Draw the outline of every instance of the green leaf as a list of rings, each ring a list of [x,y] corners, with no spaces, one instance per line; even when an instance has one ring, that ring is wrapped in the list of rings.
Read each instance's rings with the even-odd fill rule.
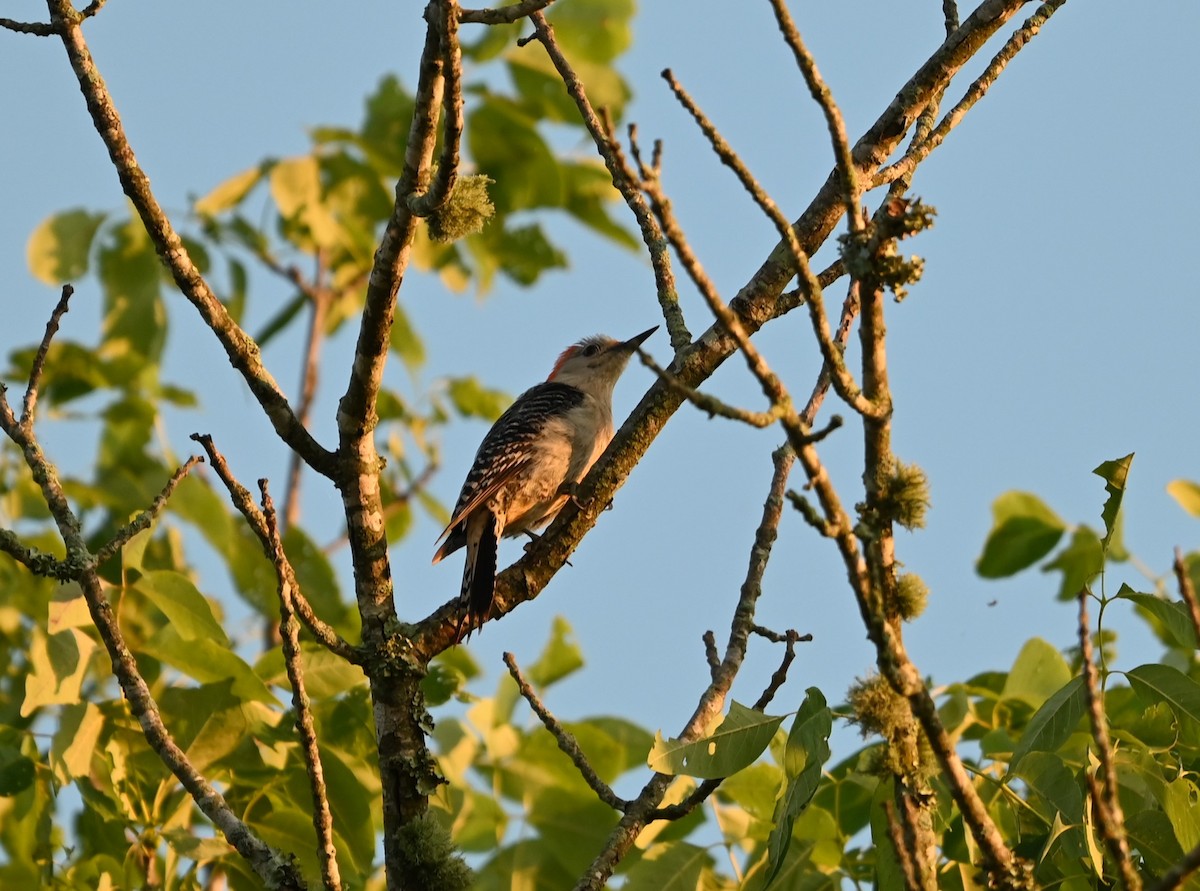
[[[628,878],[622,888],[626,891],[695,891],[702,886],[701,877],[705,870],[712,867],[712,858],[706,849],[686,842],[678,841],[652,845],[627,874]]]
[[[35,765],[33,761],[15,748],[5,745],[0,745],[0,797],[12,797],[26,790],[32,785],[36,775]]]
[[[87,273],[89,255],[96,232],[105,219],[105,215],[92,213],[82,209],[74,209],[51,216],[38,225],[30,237],[27,247],[27,261],[31,274],[40,281],[53,286],[64,284],[82,277]]]
[[[1030,752],[1057,750],[1074,731],[1086,709],[1086,696],[1082,677],[1075,677],[1041,705],[1026,727],[1013,751],[1008,768],[1009,773],[1013,772],[1023,757]]]
[[[1101,544],[1107,549],[1117,528],[1117,519],[1126,486],[1127,477],[1134,454],[1131,453],[1123,458],[1104,462],[1092,471],[1105,480],[1108,496],[1102,510],[1102,516],[1106,532]]]
[[[305,686],[308,694],[313,701],[335,698],[348,690],[366,683],[364,674],[360,668],[347,662],[321,645],[302,641],[301,646]],[[254,665],[254,672],[266,682],[290,691],[282,649],[276,646],[263,655]]]
[[[1182,859],[1184,853],[1175,836],[1170,820],[1166,814],[1158,810],[1138,812],[1127,818],[1125,827],[1130,847],[1141,855],[1150,870],[1158,874],[1165,872]]]
[[[472,251],[478,254],[481,247],[489,252],[491,261],[506,275],[518,284],[525,286],[533,285],[545,271],[552,269],[566,268],[568,264],[566,255],[548,240],[538,224],[513,227],[491,226],[471,244]]]
[[[631,22],[635,9],[634,0],[570,0],[553,6],[547,18],[555,28],[555,36],[566,55],[575,61],[582,60],[599,63],[610,62],[627,50],[633,40]]]
[[[534,120],[514,105],[499,97],[489,96],[468,115],[467,142],[480,172],[494,179],[490,194],[498,211],[504,213],[539,207],[559,207],[563,198],[559,162],[535,129]]]
[[[745,707],[734,701],[727,716],[711,734],[692,742],[675,739],[664,740],[660,732],[656,732],[654,743],[647,760],[648,766],[657,772],[674,775],[683,775],[701,778],[718,778],[731,775],[753,763],[766,749],[785,716],[773,717]]]
[[[225,647],[229,647],[229,640],[221,626],[215,618],[208,600],[183,573],[162,570],[144,573],[133,587],[165,614],[179,636],[183,640],[207,639]]]
[[[1181,601],[1173,601],[1161,598],[1156,595],[1136,592],[1127,585],[1123,583],[1116,597],[1133,602],[1152,616],[1159,622],[1165,635],[1164,642],[1188,650],[1193,650],[1199,647],[1188,607]]]
[[[512,402],[512,398],[502,391],[485,388],[475,376],[452,378],[447,381],[447,393],[456,410],[464,417],[478,417],[488,421],[495,421]]]
[[[611,176],[602,163],[586,160],[578,162],[565,162],[560,166],[565,194],[564,206],[567,212],[580,222],[606,238],[630,250],[641,249],[642,241],[609,215],[607,208],[620,197],[612,183]]]
[[[1164,809],[1171,821],[1175,836],[1183,850],[1190,850],[1200,843],[1200,795],[1194,782],[1187,775],[1176,778],[1167,785],[1164,803]]]
[[[1055,815],[1061,815],[1067,824],[1074,825],[1082,824],[1084,816],[1084,798],[1077,779],[1074,774],[1058,756],[1048,752],[1030,752],[1021,759],[1020,771],[1010,767],[1010,774],[1021,777],[1036,797],[1032,802],[1038,812],[1048,823],[1052,823]],[[1040,807],[1037,798],[1044,802],[1045,807]]]
[[[342,601],[337,576],[327,556],[321,548],[307,536],[299,526],[291,525],[283,536],[284,549],[291,563],[301,590],[317,614],[343,634],[356,633],[359,629],[358,613]],[[273,608],[277,613],[277,604],[273,604]]]
[[[140,645],[140,651],[169,665],[201,683],[213,683],[228,679],[232,680],[232,693],[241,699],[279,705],[278,701],[262,681],[240,657],[220,644],[208,639],[194,639],[185,642],[171,625],[166,625],[153,637]]]
[[[198,215],[213,216],[239,204],[261,180],[263,176],[263,170],[260,165],[241,172],[221,183],[205,196],[194,203],[194,210]]]
[[[545,688],[579,670],[584,664],[582,653],[577,643],[573,638],[572,628],[565,618],[557,615],[553,621],[551,635],[536,662],[528,667],[527,676],[535,686]]]
[[[985,578],[999,578],[1012,575],[1032,565],[1050,552],[1058,542],[1066,528],[1062,520],[1034,494],[1013,491],[1003,494],[993,504],[993,524],[976,567],[978,573]]]
[[[1025,643],[1008,675],[1001,696],[1020,700],[1035,708],[1039,707],[1056,692],[1071,680],[1073,674],[1058,648],[1035,636]]]
[[[397,172],[401,169],[415,105],[413,98],[404,88],[395,76],[389,74],[382,78],[377,89],[366,101],[366,113],[361,132],[361,141],[373,161],[380,165],[383,173]]]
[[[398,302],[394,307],[393,323],[390,334],[390,347],[401,359],[410,372],[414,372],[422,366],[426,359],[424,346],[419,336],[402,306]]]
[[[300,156],[279,161],[272,166],[269,177],[271,193],[284,220],[299,227],[296,233],[300,248],[307,250],[315,247],[328,248],[341,248],[347,240],[342,228],[323,200],[319,160],[312,156]],[[312,244],[307,244],[307,238],[311,238]]]
[[[795,718],[784,752],[784,765],[787,782],[775,809],[774,822],[768,841],[768,863],[764,887],[771,884],[780,872],[790,845],[795,821],[815,795],[822,776],[822,766],[830,755],[828,739],[832,729],[832,714],[821,692],[815,687],[811,687]]]
[[[1166,486],[1167,493],[1171,495],[1184,510],[1193,516],[1200,517],[1200,484],[1182,479],[1175,479]]]
[[[1181,721],[1186,718],[1194,722],[1200,722],[1200,684],[1173,667],[1165,664],[1144,664],[1124,673],[1137,694],[1148,706],[1157,702],[1166,702]]]
[[[1071,542],[1043,567],[1043,571],[1048,572],[1057,570],[1062,572],[1062,579],[1057,597],[1061,602],[1074,599],[1103,570],[1105,553],[1101,540],[1093,530],[1086,526],[1079,526],[1072,535]]]
[[[584,126],[574,100],[564,89],[553,63],[545,53],[537,54],[525,53],[522,48],[514,48],[506,54],[505,59],[510,76],[526,110],[536,117],[580,127]],[[632,91],[617,70],[609,65],[578,58],[572,62],[577,76],[586,87],[588,97],[594,107],[607,109],[613,120],[618,121],[623,117],[625,107],[632,97]]]
[[[139,221],[131,219],[120,226],[109,229],[98,252],[98,274],[104,290],[101,353],[110,361],[110,376],[123,385],[147,377],[157,378],[157,368],[148,365],[161,357],[167,334],[167,316],[161,293],[162,266],[151,241]]]
[[[63,708],[50,749],[49,760],[57,780],[64,785],[75,779],[90,775],[92,758],[97,754],[100,735],[105,725],[104,715],[96,705],[89,702]]]
[[[34,628],[29,653],[29,660],[32,670],[25,676],[25,694],[20,711],[21,717],[27,717],[41,706],[79,703],[82,684],[90,657],[96,648],[95,642],[78,628],[73,628],[51,635]]]

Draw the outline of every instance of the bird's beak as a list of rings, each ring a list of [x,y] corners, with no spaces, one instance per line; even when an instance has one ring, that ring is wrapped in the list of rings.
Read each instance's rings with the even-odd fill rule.
[[[623,343],[621,346],[631,352],[635,350],[657,330],[659,326],[657,325],[631,338]]]

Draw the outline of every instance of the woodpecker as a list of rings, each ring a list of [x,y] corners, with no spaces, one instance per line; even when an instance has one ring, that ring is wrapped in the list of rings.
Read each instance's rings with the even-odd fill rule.
[[[493,604],[499,538],[531,533],[549,523],[572,496],[573,487],[580,482],[611,441],[614,431],[612,409],[613,388],[635,350],[656,330],[657,326],[623,342],[601,335],[586,338],[562,351],[547,380],[522,393],[495,423],[481,442],[448,524],[438,540],[445,539],[432,558],[434,564],[464,546],[467,552],[459,603],[463,611],[455,640],[479,627],[489,618]]]

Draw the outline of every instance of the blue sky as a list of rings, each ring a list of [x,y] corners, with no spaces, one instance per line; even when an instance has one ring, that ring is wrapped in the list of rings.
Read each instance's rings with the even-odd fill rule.
[[[1007,666],[1034,633],[1064,648],[1074,643],[1073,610],[1053,603],[1058,578],[1032,571],[1006,582],[983,581],[973,573],[996,495],[1012,488],[1037,492],[1067,521],[1098,525],[1104,484],[1089,471],[1102,461],[1135,452],[1125,517],[1129,547],[1156,572],[1168,569],[1173,546],[1195,547],[1200,529],[1163,491],[1171,478],[1200,478],[1196,423],[1197,331],[1196,247],[1197,71],[1190,62],[1200,5],[1162,0],[1150,16],[1109,0],[1066,4],[918,174],[913,191],[939,210],[937,226],[908,245],[927,260],[925,278],[888,315],[897,453],[927,469],[934,496],[927,530],[900,536],[898,557],[933,588],[930,609],[906,634],[917,666],[940,683]],[[621,713],[673,735],[708,678],[699,636],[728,626],[781,434],[711,420],[686,407],[673,419],[566,569],[543,595],[471,641],[472,652],[498,677],[502,649],[532,662],[558,613],[573,624],[589,665],[548,696],[563,717]],[[306,151],[306,126],[358,123],[364,96],[390,71],[412,84],[421,25],[418,5],[376,2],[278,7],[217,0],[202,5],[115,0],[85,29],[141,163],[169,211],[257,161]],[[638,11],[633,48],[619,65],[636,92],[629,113],[644,137],[666,140],[666,187],[704,265],[729,299],[775,243],[771,227],[713,156],[657,75],[671,67],[791,217],[799,213],[832,164],[825,128],[776,32],[767,3],[655,0]],[[513,394],[545,376],[562,346],[597,330],[625,338],[659,321],[648,262],[551,219],[573,263],[528,292],[502,283],[485,300],[447,293],[435,279],[413,276],[400,295],[429,348],[423,381],[472,371]],[[0,350],[37,338],[56,295],[25,272],[25,240],[42,218],[68,207],[121,211],[123,197],[57,42],[0,32],[0,268],[5,269]],[[795,709],[811,684],[835,701],[874,661],[834,551],[793,514],[785,517],[760,608],[763,625],[809,632],[776,711]],[[794,5],[794,14],[856,137],[941,40],[941,3],[863,1]],[[192,430],[211,431],[245,482],[267,475],[281,485],[286,458],[194,313],[180,300],[172,309],[170,378],[200,389],[203,410],[167,419],[170,447],[185,454]],[[393,553],[400,613],[416,619],[457,593],[458,561],[429,566],[437,525],[426,520]],[[768,359],[797,393],[808,393],[817,362],[806,319],[795,313],[756,338]],[[466,423],[450,429],[435,492],[452,502],[485,427]],[[862,441],[851,424],[821,447],[848,504],[854,502]],[[315,433],[328,444],[350,344],[332,343]],[[753,702],[778,660],[773,647],[755,641],[734,697]],[[726,399],[763,407],[743,364],[735,359],[716,373],[708,388]],[[94,323],[95,284],[83,281],[66,332],[83,340]],[[295,341],[274,344],[265,358],[290,393],[299,374]],[[1118,642],[1119,668],[1157,657],[1155,644],[1131,632]],[[618,415],[632,407],[652,378],[636,364],[617,387]],[[68,468],[89,456],[77,443],[49,432],[48,447]],[[333,495],[310,479],[305,506],[309,518],[329,516]],[[265,279],[252,299],[260,321],[288,292]],[[709,325],[701,299],[684,287],[684,308],[694,333]],[[41,4],[8,1],[1,12],[15,18],[45,18]],[[1106,582],[1149,589],[1133,570],[1119,569]],[[665,364],[666,336],[660,333],[646,345]],[[229,584],[210,572],[207,590],[219,597]],[[318,540],[337,533],[315,519]]]

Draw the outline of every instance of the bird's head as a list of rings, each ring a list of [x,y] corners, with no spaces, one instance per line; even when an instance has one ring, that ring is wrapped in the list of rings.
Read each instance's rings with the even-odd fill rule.
[[[604,335],[597,335],[585,338],[570,346],[560,354],[549,377],[549,381],[564,383],[588,391],[607,387],[610,391],[636,349],[656,330],[656,326],[624,341],[619,341]]]

